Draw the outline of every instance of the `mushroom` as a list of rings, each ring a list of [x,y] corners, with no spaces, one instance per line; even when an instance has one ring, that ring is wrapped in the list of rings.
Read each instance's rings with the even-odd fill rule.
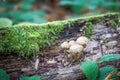
[[[73,40],[71,40],[71,42],[70,40],[68,44],[71,46],[77,43]]]
[[[70,46],[66,40],[65,43],[64,41],[61,45],[60,44],[61,48],[65,49],[69,49]]]
[[[34,68],[37,70],[38,68],[39,63],[39,59],[37,55],[37,59],[36,59]]]
[[[72,57],[73,55],[72,54],[68,54],[67,57],[67,61],[70,62],[72,61]]]
[[[64,54],[63,55],[68,59],[67,53],[67,49],[71,48],[70,47],[70,46],[66,40],[65,42],[64,42],[60,45],[64,52],[63,51]]]
[[[49,64],[53,64],[57,62],[53,59],[52,60],[48,60],[47,63]]]
[[[83,46],[81,45],[75,44],[71,46],[69,50],[70,52],[74,53],[78,53],[83,51]]]
[[[80,37],[76,40],[76,42],[77,44],[82,45],[86,45],[89,41],[87,37],[83,36],[82,36]]]
[[[84,47],[81,45],[75,44],[71,46],[69,50],[70,52],[73,56],[74,61],[78,60],[82,54],[83,52]]]

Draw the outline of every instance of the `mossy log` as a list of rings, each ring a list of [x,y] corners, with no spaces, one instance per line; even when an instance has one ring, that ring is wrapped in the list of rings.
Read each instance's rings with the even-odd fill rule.
[[[69,31],[67,31],[73,28],[74,27],[75,29],[76,23],[78,27],[79,25],[79,30],[83,28],[81,27],[87,26],[85,27],[92,26],[92,24],[100,23],[101,24],[108,25],[114,28],[115,27],[117,26],[119,21],[118,20],[118,13],[110,13],[108,14],[101,15],[95,16],[87,17],[75,19],[61,21],[57,21],[41,24],[23,23],[19,23],[21,24],[14,25],[7,27],[0,27],[0,55],[12,53],[16,54],[20,56],[26,57],[35,56],[39,53],[40,49],[41,49],[47,46],[50,46],[58,37],[66,35]],[[89,31],[88,33],[89,28],[85,31],[86,28],[84,28],[85,34],[86,36],[90,36],[90,35],[92,31]]]

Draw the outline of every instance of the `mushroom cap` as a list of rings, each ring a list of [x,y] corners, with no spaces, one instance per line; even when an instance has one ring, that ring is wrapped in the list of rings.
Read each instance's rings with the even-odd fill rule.
[[[54,60],[48,60],[47,63],[52,64],[57,62],[53,59]]]
[[[82,45],[74,44],[76,45],[72,45],[69,50],[71,53],[81,53],[83,51],[84,47]]]
[[[82,45],[86,45],[89,41],[90,40],[86,37],[84,36],[80,36],[82,37],[79,37],[76,41],[77,44]]]
[[[68,44],[71,46],[77,43],[73,40],[71,40],[71,42],[70,40]]]
[[[68,49],[70,46],[66,40],[65,43],[64,41],[61,45],[60,44],[61,48],[66,49]]]

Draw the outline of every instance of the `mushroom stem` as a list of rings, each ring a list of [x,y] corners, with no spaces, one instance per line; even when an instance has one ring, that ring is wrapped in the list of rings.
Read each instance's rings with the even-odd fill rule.
[[[74,55],[74,62],[78,61],[80,58],[82,54],[83,53],[77,53],[75,54]]]
[[[78,59],[76,60],[80,59],[81,55],[82,57],[83,52],[79,53],[78,54]]]
[[[68,54],[66,49],[63,50],[64,56],[66,58],[68,58],[67,54]]]
[[[39,60],[38,55],[35,62],[35,65],[34,67],[37,71],[39,63]]]
[[[71,61],[75,58],[73,58],[73,55],[74,54],[70,53],[66,56],[68,56],[67,61],[69,62],[73,62]]]

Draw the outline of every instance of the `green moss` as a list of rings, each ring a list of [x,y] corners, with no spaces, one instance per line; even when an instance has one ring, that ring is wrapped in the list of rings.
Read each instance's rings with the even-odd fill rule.
[[[73,25],[75,21],[82,20],[88,21],[87,22],[85,30],[85,35],[89,37],[92,35],[92,25],[91,20],[98,19],[103,19],[104,16],[107,16],[105,15],[101,15],[99,16],[76,19],[67,20],[61,21],[57,21],[41,24],[24,23],[19,23],[21,24],[14,25],[4,28],[0,29],[0,54],[13,53],[17,54],[17,55],[25,57],[29,57],[32,56],[32,57],[36,56],[39,52],[39,50],[47,46],[50,46],[58,37],[61,31],[63,31],[65,25],[68,25],[70,27],[74,27]],[[106,14],[112,16],[118,15],[116,14]],[[112,19],[114,20],[113,17]]]
[[[89,23],[86,24],[84,30],[83,28],[85,36],[89,37],[90,38],[93,32],[93,24],[89,22]]]
[[[0,37],[3,39],[1,42],[2,43],[0,47],[0,49],[1,47],[0,52],[4,53],[2,52],[11,52],[16,53],[21,56],[26,57],[34,56],[39,53],[39,50],[43,48],[47,45],[50,46],[55,40],[59,34],[63,29],[65,24],[70,24],[72,23],[62,22],[56,22],[58,21],[50,23],[42,24],[26,24],[22,23],[17,25],[14,25],[10,27],[6,28],[8,32],[7,34],[6,32],[6,35]],[[5,32],[1,31],[1,34]],[[4,37],[6,38],[3,38]]]
[[[113,21],[115,20],[111,20],[107,23],[113,28],[116,28],[118,24],[118,22]]]

